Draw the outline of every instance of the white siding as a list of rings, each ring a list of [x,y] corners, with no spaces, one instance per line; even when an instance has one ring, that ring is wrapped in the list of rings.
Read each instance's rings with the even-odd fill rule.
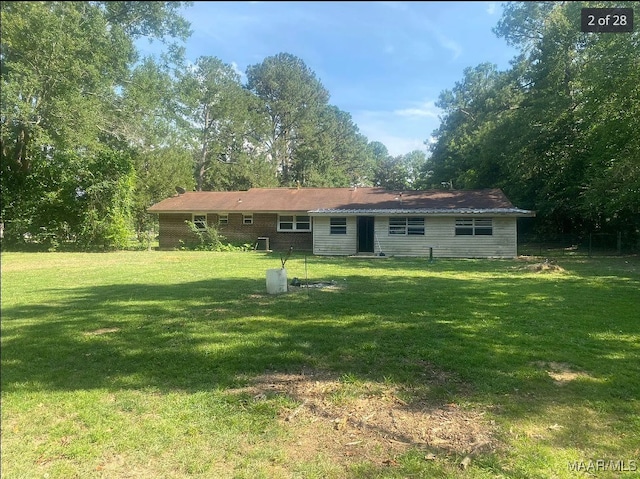
[[[493,236],[455,236],[455,217],[433,216],[425,216],[425,236],[389,235],[389,218],[378,216],[375,220],[375,230],[374,249],[376,254],[382,252],[387,256],[429,256],[429,247],[433,248],[433,257],[488,258],[512,258],[517,256],[517,219],[513,217],[493,217]],[[313,236],[313,254],[322,255],[353,255],[357,253],[357,238],[356,217],[347,217],[347,235],[330,235],[330,220],[328,216],[314,217]]]
[[[375,222],[375,253],[383,252],[387,256],[429,256],[429,247],[433,246],[429,237],[429,229],[432,221],[430,217],[425,217],[425,235],[389,235],[389,217],[376,217]]]
[[[426,239],[428,243],[433,246],[434,257],[486,258],[487,257],[512,258],[517,256],[517,231],[516,227],[517,221],[515,217],[493,217],[493,236],[455,236],[455,217],[427,217]]]
[[[330,216],[318,216],[313,218],[313,253],[317,255],[352,255],[356,254],[357,244],[357,236],[356,217],[346,217],[347,226],[345,235],[330,235]]]

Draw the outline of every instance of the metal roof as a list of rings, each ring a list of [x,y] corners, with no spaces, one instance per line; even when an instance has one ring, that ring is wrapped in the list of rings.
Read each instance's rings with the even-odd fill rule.
[[[433,209],[421,208],[415,209],[326,209],[310,210],[308,214],[325,215],[334,215],[338,214],[349,215],[411,215],[420,214],[438,216],[438,215],[449,216],[453,214],[458,215],[493,215],[516,216],[536,216],[533,211],[516,208],[487,208],[483,209],[471,208]]]
[[[309,212],[309,214],[415,214],[503,214],[521,216],[534,216],[533,212],[515,208],[500,189],[465,190],[392,191],[381,188],[357,187],[359,188],[254,188],[243,191],[216,191],[186,192],[166,199],[155,204],[147,210],[152,213],[211,212],[227,213],[232,212]]]

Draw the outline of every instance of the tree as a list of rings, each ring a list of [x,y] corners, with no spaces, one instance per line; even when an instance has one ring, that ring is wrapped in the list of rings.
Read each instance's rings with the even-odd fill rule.
[[[293,167],[293,175],[305,186],[327,187],[336,186],[342,187],[366,184],[371,181],[372,176],[373,164],[371,155],[367,148],[367,139],[360,133],[349,114],[332,105],[327,105],[319,114],[315,122],[309,123],[302,126],[303,136],[308,139],[297,149],[297,160]]]
[[[501,159],[504,153],[504,140],[501,136],[500,127],[508,121],[512,110],[518,103],[519,95],[515,92],[508,74],[498,72],[494,64],[484,63],[472,68],[465,68],[463,80],[456,83],[453,89],[442,91],[436,104],[444,111],[444,117],[440,126],[433,134],[437,141],[429,147],[432,153],[428,161],[424,164],[422,174],[427,186],[439,188],[442,182],[451,182],[458,188],[483,188],[501,183]]]
[[[640,151],[633,143],[633,130],[637,128],[638,96],[638,32],[621,36],[581,33],[578,21],[582,7],[599,5],[583,2],[569,2],[561,4],[545,2],[534,6],[523,3],[510,4],[495,31],[509,42],[521,46],[526,54],[521,59],[521,82],[525,95],[515,118],[520,127],[520,146],[511,157],[509,168],[514,174],[514,185],[523,185],[519,178],[526,177],[533,198],[529,200],[546,220],[548,229],[564,232],[582,232],[602,227],[602,218],[620,218],[617,226],[638,231],[636,191],[637,179],[631,158]],[[622,184],[614,179],[606,165],[611,160],[628,175]],[[613,191],[619,191],[617,206],[612,209],[605,208]],[[528,14],[529,22],[522,23],[523,14]],[[626,6],[634,7],[629,1]]]
[[[194,155],[196,186],[196,190],[209,189],[225,189],[229,185],[231,165],[245,164],[248,156],[256,150],[255,143],[252,138],[260,122],[258,117],[252,111],[255,107],[255,100],[249,92],[242,87],[239,75],[233,68],[215,57],[200,57],[193,67],[181,73],[179,80],[179,96],[182,100],[183,126],[188,133],[191,149]]]
[[[96,248],[105,249],[122,249],[127,247],[130,239],[132,204],[135,181],[135,172],[133,163],[129,154],[110,150],[106,150],[94,156],[87,162],[85,157],[81,163],[84,168],[78,172],[78,185],[75,191],[75,200],[79,205],[80,219],[79,230],[76,234],[76,239],[81,247],[88,249]]]
[[[585,166],[584,183],[579,193],[581,213],[596,228],[623,231],[632,243],[640,237],[640,150],[640,89],[640,35],[637,30],[632,34],[587,36],[587,53],[582,70],[584,81],[580,92],[581,100],[581,118],[587,120],[582,139]],[[634,11],[638,15],[637,3]]]
[[[640,186],[637,162],[640,147],[638,140],[640,97],[640,45],[638,32],[619,34],[594,34],[580,32],[580,12],[583,7],[603,5],[593,2],[509,2],[494,32],[521,50],[508,71],[498,73],[493,66],[483,65],[465,71],[465,79],[441,94],[438,104],[445,112],[441,126],[435,133],[437,139],[424,171],[430,171],[432,184],[452,179],[457,187],[500,187],[520,206],[538,211],[538,228],[549,233],[584,234],[595,229],[625,231],[629,238],[640,238]],[[617,7],[637,8],[637,4],[624,2]]]
[[[269,130],[265,140],[265,147],[271,159],[277,166],[280,177],[280,184],[291,185],[298,181],[302,182],[305,180],[294,173],[305,169],[296,166],[297,152],[306,141],[310,141],[308,134],[310,124],[316,121],[328,101],[330,95],[314,74],[299,57],[286,53],[282,53],[268,57],[260,64],[252,65],[247,68],[247,88],[263,101],[262,111],[268,121]]]
[[[134,64],[137,55],[132,40],[140,35],[185,37],[188,24],[175,13],[181,2],[1,2],[0,11],[3,32],[0,47],[2,85],[1,94],[0,126],[2,170],[2,221],[7,223],[6,233],[9,241],[23,239],[25,234],[37,234],[43,225],[37,223],[39,204],[55,194],[57,185],[67,184],[75,178],[73,171],[93,163],[95,158],[114,158],[121,154],[130,158],[124,124],[132,119],[121,115],[121,93],[128,85],[130,67]],[[129,170],[119,169],[126,184]],[[72,223],[59,218],[59,228]],[[64,201],[73,201],[73,196],[66,195]],[[46,220],[50,230],[52,220]]]
[[[389,156],[379,162],[375,174],[373,185],[383,187],[390,190],[404,191],[417,189],[422,186],[420,179],[426,161],[426,157],[425,153],[419,150],[415,150],[405,155],[400,155],[395,157]]]
[[[176,193],[176,187],[181,187],[191,191],[195,184],[193,173],[193,158],[188,150],[179,146],[167,146],[138,152],[133,159],[135,171],[135,188],[131,208],[131,213],[137,238],[142,243],[149,240],[148,236],[157,223],[157,216],[148,214],[146,208]]]

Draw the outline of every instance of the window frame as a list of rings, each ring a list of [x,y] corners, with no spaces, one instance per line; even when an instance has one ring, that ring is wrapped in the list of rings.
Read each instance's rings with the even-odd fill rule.
[[[474,236],[493,236],[493,218],[475,218],[474,225]]]
[[[243,213],[242,222],[243,225],[253,225],[254,221],[254,217],[253,213]]]
[[[406,236],[407,226],[406,217],[401,217],[393,216],[389,217],[388,226],[388,236]]]
[[[218,224],[221,225],[227,225],[228,223],[228,214],[219,214],[218,217]]]
[[[388,236],[425,236],[426,232],[426,218],[421,216],[390,216],[388,223]]]
[[[474,223],[473,218],[454,218],[454,236],[474,236]]]
[[[481,217],[483,218],[472,218],[456,217],[454,220],[454,236],[493,236],[493,218]]]
[[[278,232],[312,232],[312,221],[310,215],[297,215],[293,214],[289,215],[282,215],[278,214],[277,229]],[[289,228],[283,228],[282,225],[285,224],[292,226]],[[303,225],[309,225],[306,227],[300,227]]]
[[[347,235],[347,217],[330,217],[329,226],[329,235]]]
[[[413,216],[407,216],[407,236],[425,236],[426,232],[426,221],[425,217]]]
[[[205,213],[192,213],[192,222],[195,228],[199,231],[206,231],[208,224],[208,215]],[[203,220],[198,218],[202,217],[204,219]]]

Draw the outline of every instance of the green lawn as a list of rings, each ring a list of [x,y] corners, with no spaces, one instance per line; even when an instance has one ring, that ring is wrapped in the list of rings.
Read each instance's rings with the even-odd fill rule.
[[[2,253],[2,478],[158,478],[380,478],[431,477],[508,478],[640,477],[640,258],[558,258],[559,270],[533,270],[529,261],[326,258],[294,255],[286,264],[289,279],[335,282],[331,287],[301,289],[280,295],[266,295],[265,270],[280,267],[279,254],[143,251],[96,254],[56,253]]]

